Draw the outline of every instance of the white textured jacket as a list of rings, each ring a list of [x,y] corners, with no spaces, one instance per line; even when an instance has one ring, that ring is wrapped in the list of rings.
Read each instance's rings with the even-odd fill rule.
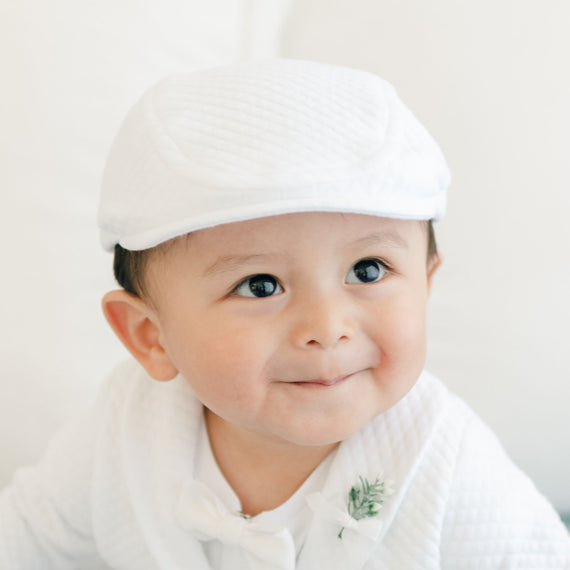
[[[289,531],[255,534],[255,519],[228,519],[237,531],[220,531],[219,540],[233,541],[236,549],[247,549],[247,556],[235,557],[230,570],[264,570],[369,570],[376,569],[405,570],[570,569],[570,536],[549,503],[539,494],[530,480],[513,465],[492,433],[462,401],[450,393],[436,378],[424,372],[410,393],[394,407],[371,421],[338,448],[321,491],[307,497],[313,510],[305,540],[297,558]],[[208,538],[189,521],[196,518],[193,473],[198,431],[203,418],[202,407],[182,377],[165,384],[152,381],[137,364],[130,361],[113,372],[93,409],[61,432],[53,441],[38,468],[18,470],[12,484],[0,494],[0,570],[114,569],[119,570],[211,570],[201,539]],[[362,477],[372,480],[379,476],[393,481],[394,490],[376,517],[353,522],[346,514],[349,490]]]

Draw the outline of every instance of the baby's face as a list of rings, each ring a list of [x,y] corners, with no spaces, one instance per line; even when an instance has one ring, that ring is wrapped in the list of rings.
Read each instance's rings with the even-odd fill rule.
[[[183,375],[212,416],[229,429],[237,428],[276,440],[303,445],[326,445],[346,439],[373,417],[391,407],[411,389],[424,365],[426,345],[425,316],[431,271],[426,268],[427,232],[421,223],[354,214],[304,213],[271,217],[225,225],[199,231],[176,241],[163,257],[157,256],[149,268],[149,287],[159,325],[161,341],[176,369]]]

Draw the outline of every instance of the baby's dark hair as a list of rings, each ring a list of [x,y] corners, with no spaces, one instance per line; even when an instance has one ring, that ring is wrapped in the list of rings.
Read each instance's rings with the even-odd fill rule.
[[[125,249],[116,243],[114,253],[114,266],[113,264],[115,278],[119,285],[126,291],[140,298],[148,298],[148,290],[145,277],[149,259],[160,250],[163,246],[137,251],[133,251]],[[438,253],[433,225],[431,221],[426,221],[421,223],[425,225],[428,235],[427,258],[428,263],[436,257]]]
[[[150,254],[150,250],[133,251],[125,249],[117,243],[114,250],[114,262],[113,266],[115,278],[118,284],[126,291],[141,298],[145,297],[147,293],[144,276]]]
[[[427,262],[428,264],[438,256],[437,241],[436,243],[435,233],[433,223],[430,219],[429,221],[423,222],[426,227],[426,230],[428,234],[427,257]]]

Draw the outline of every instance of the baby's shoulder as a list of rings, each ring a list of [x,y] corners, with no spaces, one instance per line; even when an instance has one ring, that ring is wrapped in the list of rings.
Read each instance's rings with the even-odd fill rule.
[[[461,563],[466,568],[480,568],[480,558],[474,555],[474,566],[468,566],[466,554],[485,548],[488,560],[495,556],[512,564],[529,564],[534,568],[561,568],[570,555],[570,540],[567,532],[554,508],[537,488],[533,482],[512,460],[495,434],[469,406],[455,395],[449,394],[450,415],[454,417],[457,427],[461,430],[446,508],[446,513],[442,533],[442,555],[449,568]]]
[[[160,423],[165,418],[171,418],[180,414],[187,415],[191,409],[194,416],[201,407],[189,385],[179,376],[167,382],[154,380],[136,360],[132,359],[120,363],[112,370],[103,383],[99,392],[96,406],[98,418],[103,418],[103,423],[116,422],[132,424],[136,423],[149,424],[155,420]]]

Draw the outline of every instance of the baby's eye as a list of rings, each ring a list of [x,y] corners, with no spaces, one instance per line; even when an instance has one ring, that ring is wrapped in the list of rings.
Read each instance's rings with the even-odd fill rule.
[[[379,260],[373,259],[364,259],[357,262],[350,270],[347,275],[346,280],[347,283],[372,283],[381,280],[388,272],[386,268]]]
[[[277,279],[270,275],[266,274],[259,274],[247,278],[237,285],[232,292],[235,295],[246,297],[255,297],[259,298],[271,296],[283,292],[283,290]]]

